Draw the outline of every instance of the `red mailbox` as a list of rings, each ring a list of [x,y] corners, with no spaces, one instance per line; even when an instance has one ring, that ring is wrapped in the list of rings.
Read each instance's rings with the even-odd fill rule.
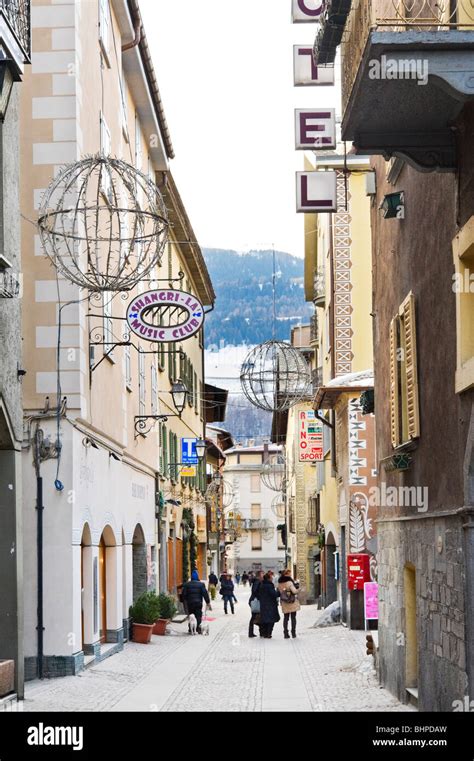
[[[363,590],[365,582],[370,582],[370,569],[369,554],[350,554],[347,559],[348,567],[348,586],[349,590]]]

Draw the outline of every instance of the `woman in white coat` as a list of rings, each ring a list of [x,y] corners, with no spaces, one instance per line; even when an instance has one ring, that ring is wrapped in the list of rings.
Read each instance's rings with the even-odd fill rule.
[[[283,624],[285,639],[289,639],[290,635],[288,631],[289,618],[291,617],[291,637],[296,638],[296,615],[301,606],[298,600],[298,588],[292,578],[290,570],[287,569],[282,572],[278,582],[278,589],[280,593],[280,599],[282,611],[284,615]]]

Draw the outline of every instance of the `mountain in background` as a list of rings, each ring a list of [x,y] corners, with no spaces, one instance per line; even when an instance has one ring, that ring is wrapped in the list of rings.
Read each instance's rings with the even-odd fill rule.
[[[230,390],[225,427],[231,431],[236,441],[246,445],[250,440],[259,444],[270,438],[272,414],[256,408],[245,398],[240,385],[240,369],[247,353],[254,346],[272,338],[273,293],[272,288],[273,264],[273,251],[252,251],[242,254],[232,250],[216,249],[204,249],[204,255],[216,293],[216,308],[206,318],[205,329],[206,351],[206,378],[210,383]],[[276,339],[289,341],[291,326],[308,323],[313,309],[304,300],[304,261],[285,252],[276,252]]]
[[[232,250],[216,249],[203,249],[204,256],[216,293],[216,309],[206,317],[205,339],[207,348],[219,348],[223,346],[256,345],[272,338],[273,297],[272,293],[273,251],[252,251],[242,254]],[[291,326],[308,323],[311,314],[311,306],[304,299],[304,260],[283,252],[276,252],[276,316],[276,339],[289,340]]]

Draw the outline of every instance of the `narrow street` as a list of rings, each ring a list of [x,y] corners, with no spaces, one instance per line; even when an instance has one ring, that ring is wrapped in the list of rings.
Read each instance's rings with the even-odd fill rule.
[[[371,669],[371,657],[365,655],[365,633],[338,626],[322,629],[311,628],[319,612],[314,606],[303,607],[298,616],[298,635],[296,640],[284,641],[281,622],[276,624],[272,641],[247,638],[249,589],[237,588],[238,603],[235,607],[235,615],[224,616],[220,599],[213,606],[209,637],[188,636],[186,624],[174,624],[169,627],[171,633],[165,637],[153,636],[150,645],[127,644],[123,652],[111,657],[73,677],[31,682],[27,685],[24,711],[156,711],[162,712],[199,711],[230,711],[234,712],[285,711],[323,712],[328,711],[411,711],[415,709],[401,704],[386,690],[380,687]]]

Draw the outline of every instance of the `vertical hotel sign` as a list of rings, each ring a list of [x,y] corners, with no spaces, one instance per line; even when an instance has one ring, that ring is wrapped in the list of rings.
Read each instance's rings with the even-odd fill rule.
[[[332,150],[336,148],[336,127],[335,110],[329,108],[295,109],[295,150]],[[298,172],[296,176],[297,213],[328,213],[337,211],[336,176],[335,171],[313,172]],[[317,65],[314,60],[313,49],[307,45],[295,45],[293,50],[294,68],[294,87],[309,86],[334,85],[334,67]],[[292,0],[292,23],[314,23],[319,21],[324,13],[326,4],[325,0]]]
[[[324,458],[323,433],[322,424],[316,419],[315,412],[311,410],[300,411],[298,417],[298,436],[299,462],[321,462]]]

